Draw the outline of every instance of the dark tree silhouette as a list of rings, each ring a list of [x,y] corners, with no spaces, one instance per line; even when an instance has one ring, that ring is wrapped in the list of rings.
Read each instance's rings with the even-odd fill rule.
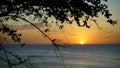
[[[28,20],[30,19],[26,19],[26,16],[34,15],[33,16],[32,20],[38,19],[41,22],[46,24],[47,25],[49,23],[53,23],[53,21],[51,22],[48,21],[48,18],[54,18],[54,23],[62,23],[66,22],[70,24],[72,24],[74,20],[75,21],[79,27],[85,27],[89,28],[91,27],[87,24],[90,23],[87,21],[91,20],[95,22],[97,21],[93,19],[100,16],[97,15],[99,14],[103,15],[106,19],[106,22],[108,22],[113,25],[116,24],[117,21],[115,21],[110,18],[112,15],[109,11],[108,6],[103,3],[108,1],[106,0],[0,0],[0,37],[2,33],[3,34],[6,34],[11,37],[11,38],[13,41],[22,44],[20,43],[21,39],[21,35],[23,34],[18,34],[16,30],[6,26],[4,23],[4,21],[13,20],[17,22],[18,21],[22,20],[29,23],[36,28],[46,37],[51,41],[58,51],[59,49],[56,39],[54,39],[50,38],[46,33],[44,33],[49,31],[49,29],[45,29],[45,32],[39,28],[32,22]],[[8,51],[4,49],[4,47],[2,43],[0,41],[0,50],[4,51],[6,58],[4,58],[0,57],[3,61],[7,62],[9,66],[9,68],[11,68],[12,65],[17,65],[22,63],[25,64],[27,63],[27,59],[26,58],[23,62],[21,59],[19,59],[19,56],[15,55]],[[19,62],[15,64],[11,63],[6,54],[8,54],[12,55],[12,56],[17,58],[19,61]],[[58,27],[61,29],[66,25],[59,25]],[[23,44],[20,46],[24,46]],[[81,20],[82,22],[82,23],[80,22]],[[26,64],[28,65],[30,64]],[[28,67],[30,66],[26,66]],[[85,19],[82,19],[83,18]]]
[[[64,21],[68,21],[71,25],[72,21],[75,20],[78,25],[79,26],[85,26],[89,28],[89,25],[86,24],[89,22],[86,22],[90,19],[93,19],[95,17],[99,17],[98,14],[99,13],[103,15],[104,15],[105,18],[107,18],[107,22],[108,22],[113,25],[116,24],[116,21],[114,21],[109,17],[113,15],[109,12],[107,5],[103,3],[103,1],[107,2],[107,0],[22,0],[24,1],[18,0],[1,0],[0,3],[0,17],[6,16],[10,16],[5,19],[10,19],[17,20],[17,19],[16,15],[17,16],[24,18],[26,14],[27,16],[32,14],[34,15],[34,19],[39,17],[43,17],[44,15],[43,22],[45,23],[49,23],[45,20],[48,20],[46,19],[52,16],[56,18],[55,19],[60,21],[62,24]],[[83,22],[84,24],[82,25],[80,22],[80,21],[83,16],[85,18]],[[42,13],[44,13],[45,11],[46,15]],[[71,18],[73,18],[73,20],[70,19]]]

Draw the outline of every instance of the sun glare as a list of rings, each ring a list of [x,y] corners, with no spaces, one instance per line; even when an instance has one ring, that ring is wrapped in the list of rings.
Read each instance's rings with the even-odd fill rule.
[[[80,41],[80,44],[84,44],[84,42],[82,41]]]

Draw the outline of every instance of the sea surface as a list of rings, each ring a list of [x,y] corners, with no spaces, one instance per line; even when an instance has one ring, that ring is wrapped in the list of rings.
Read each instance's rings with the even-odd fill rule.
[[[75,45],[71,45],[64,47],[59,47],[61,46],[56,47],[52,45],[38,44],[28,44],[30,45],[26,45],[23,47],[16,45],[6,45],[4,46],[5,48],[6,49],[11,52],[11,53],[24,58],[25,59],[29,57],[30,58],[26,61],[30,61],[27,63],[30,63],[33,67],[34,68],[120,68],[120,44],[91,44]],[[2,60],[0,58],[0,68],[8,68],[8,64]],[[27,66],[21,64],[12,68],[27,68]],[[14,60],[16,59],[11,56],[11,55],[8,55],[9,59],[13,59],[14,62],[18,62]],[[0,57],[5,58],[5,57],[2,51],[0,51]]]

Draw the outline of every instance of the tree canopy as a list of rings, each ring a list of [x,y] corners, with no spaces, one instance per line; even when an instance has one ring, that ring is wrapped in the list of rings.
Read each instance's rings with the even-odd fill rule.
[[[0,0],[0,17],[3,17],[8,16],[3,20],[7,19],[5,20],[12,19],[18,21],[17,17],[18,18],[25,18],[25,16],[34,15],[34,16],[33,20],[37,18],[39,18],[43,22],[47,24],[48,23],[47,19],[50,17],[54,17],[56,21],[56,23],[58,23],[57,21],[62,22],[60,23],[64,23],[66,21],[70,24],[74,23],[72,22],[74,21],[76,22],[78,26],[87,26],[85,27],[89,28],[91,27],[87,24],[88,22],[88,20],[93,20],[95,23],[94,17],[99,17],[98,15],[99,13],[104,16],[107,20],[107,22],[108,22],[113,25],[116,24],[116,21],[114,21],[109,17],[113,15],[109,12],[108,7],[104,2],[107,2],[107,0],[21,0],[23,1],[19,0]],[[84,23],[82,25],[80,21],[82,17],[83,18],[85,19],[81,21]]]

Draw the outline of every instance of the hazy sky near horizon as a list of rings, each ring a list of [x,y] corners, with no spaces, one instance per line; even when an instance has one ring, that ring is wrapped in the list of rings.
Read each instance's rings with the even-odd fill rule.
[[[73,44],[80,44],[80,42],[83,42],[87,44],[120,44],[120,0],[108,0],[107,4],[108,4],[109,9],[113,16],[111,17],[119,22],[118,23],[118,24],[114,26],[113,26],[106,22],[106,18],[105,20],[101,15],[97,22],[99,24],[100,28],[100,29],[94,24],[96,23],[90,22],[90,25],[92,25],[90,29],[83,27],[78,27],[77,24],[71,24],[73,25],[65,24],[65,27],[61,30],[59,30],[56,26],[52,26],[53,30],[47,33],[47,35],[54,39],[54,38],[58,39],[58,41],[62,43],[63,42]],[[31,44],[41,44],[45,43],[46,44],[51,43],[50,40],[49,40],[42,35],[39,31],[31,27],[30,28],[24,29],[20,29],[19,32],[23,34],[22,38],[22,42],[28,43]]]

